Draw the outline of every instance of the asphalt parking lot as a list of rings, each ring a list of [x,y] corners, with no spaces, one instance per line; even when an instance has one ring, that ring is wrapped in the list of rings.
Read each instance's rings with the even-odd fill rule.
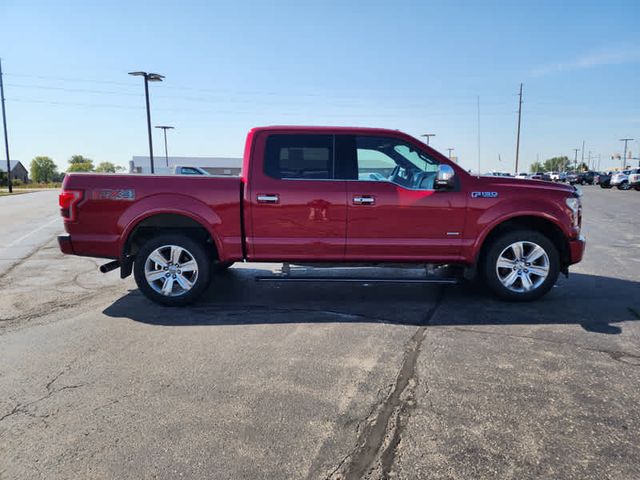
[[[230,478],[400,478],[469,479],[496,478],[640,479],[640,193],[584,187],[584,229],[588,242],[585,259],[542,300],[527,304],[502,303],[472,286],[303,284],[257,283],[253,278],[274,265],[241,265],[216,278],[203,301],[190,308],[170,309],[152,304],[139,294],[131,278],[121,282],[117,272],[99,274],[99,260],[61,256],[47,226],[30,236],[27,230],[11,240],[41,238],[17,258],[1,250],[5,263],[0,274],[0,478]],[[41,195],[44,225],[57,213],[46,195]]]

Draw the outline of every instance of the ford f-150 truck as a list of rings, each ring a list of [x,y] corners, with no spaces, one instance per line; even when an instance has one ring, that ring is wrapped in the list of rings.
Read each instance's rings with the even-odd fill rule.
[[[580,232],[582,211],[578,190],[567,185],[505,177],[473,176],[424,143],[396,130],[337,127],[272,127],[252,128],[246,139],[242,172],[240,177],[73,174],[65,176],[59,200],[66,232],[57,239],[63,253],[112,259],[101,271],[119,268],[122,279],[133,273],[140,290],[152,300],[167,305],[185,305],[195,300],[206,288],[213,274],[236,261],[329,264],[458,264],[477,275],[502,299],[531,300],[544,295],[556,282],[559,272],[568,273],[568,266],[581,260],[586,243]]]

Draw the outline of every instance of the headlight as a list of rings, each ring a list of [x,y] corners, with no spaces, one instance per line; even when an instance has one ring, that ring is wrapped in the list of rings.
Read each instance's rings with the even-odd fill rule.
[[[565,199],[566,204],[572,212],[572,217],[573,223],[572,221],[574,227],[579,227],[580,223],[580,217],[581,203],[580,198],[576,197],[569,197]]]

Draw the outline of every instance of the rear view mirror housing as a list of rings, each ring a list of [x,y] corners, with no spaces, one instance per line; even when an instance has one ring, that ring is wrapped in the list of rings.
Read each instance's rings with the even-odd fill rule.
[[[454,188],[455,184],[455,171],[450,165],[446,164],[439,164],[434,184],[436,190],[441,190],[450,189]]]

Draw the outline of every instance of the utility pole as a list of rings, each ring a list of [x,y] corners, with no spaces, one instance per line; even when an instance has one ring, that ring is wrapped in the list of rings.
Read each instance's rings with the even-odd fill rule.
[[[164,138],[165,154],[166,167],[169,167],[168,158],[167,138],[166,131],[169,129],[174,129],[174,127],[172,126],[161,125],[159,126],[155,126],[155,128],[162,129],[164,134]]]
[[[519,154],[520,140],[521,119],[522,103],[522,93],[523,83],[520,84],[519,99],[518,117],[517,132],[517,136],[516,155],[515,168],[516,174],[518,171]]]
[[[585,145],[585,141],[584,139],[582,143],[581,158],[581,164],[584,164],[584,159]]]
[[[431,133],[425,133],[427,134],[422,134],[421,136],[426,138],[426,145],[429,146],[430,144],[429,139],[430,141],[430,137],[432,137],[436,136],[435,134]]]
[[[624,142],[624,153],[622,163],[622,169],[624,170],[626,162],[627,152],[627,143],[630,141],[635,140],[632,138],[624,138],[619,140]]]
[[[2,115],[5,146],[6,159],[7,165],[7,173],[8,189],[9,193],[12,193],[12,185],[11,172],[10,159],[6,119],[5,102],[3,83],[3,78],[1,60],[0,58],[0,102],[2,106]]]
[[[593,170],[591,163],[591,151],[589,151],[588,154],[588,160],[587,165],[588,163],[588,168],[589,170]]]
[[[480,132],[480,96],[478,96],[477,99],[477,115],[478,137],[477,142],[478,140],[478,175],[480,175],[481,169],[481,153]]]
[[[574,160],[574,171],[577,172],[577,154],[580,149],[578,148],[574,148],[575,155]]]
[[[451,161],[452,157],[451,152],[455,149],[453,148],[447,148],[448,152],[448,157]]]

